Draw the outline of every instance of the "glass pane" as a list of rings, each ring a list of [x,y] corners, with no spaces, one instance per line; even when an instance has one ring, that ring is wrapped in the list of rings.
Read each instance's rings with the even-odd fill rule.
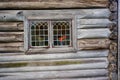
[[[48,22],[43,22],[45,21],[41,22],[43,21],[32,21],[31,25],[30,23],[31,27],[30,25],[31,29],[30,32],[31,30],[31,46],[48,46]],[[33,41],[34,41],[34,42],[33,43]]]
[[[71,45],[70,42],[71,41],[70,36],[71,36],[70,32],[71,26],[70,21],[54,21],[52,27],[53,25],[53,40],[54,46],[67,46]],[[58,28],[58,29],[57,30],[57,28]]]

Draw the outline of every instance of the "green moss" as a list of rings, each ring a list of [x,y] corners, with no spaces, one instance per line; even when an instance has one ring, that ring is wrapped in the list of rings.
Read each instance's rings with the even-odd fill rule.
[[[79,61],[61,61],[53,63],[56,65],[62,65],[75,64],[81,64],[81,62]]]
[[[0,68],[7,68],[16,67],[20,67],[27,66],[29,64],[27,63],[0,63]]]
[[[53,61],[51,62],[25,62],[11,63],[0,63],[0,68],[5,68],[18,67],[31,66],[52,66],[63,65],[76,64],[80,64],[84,62],[78,61]]]

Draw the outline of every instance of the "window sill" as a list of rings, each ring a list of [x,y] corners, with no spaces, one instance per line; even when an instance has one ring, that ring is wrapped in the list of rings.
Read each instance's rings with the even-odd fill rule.
[[[68,48],[64,47],[66,48],[31,48],[25,53],[28,54],[35,54],[40,53],[38,54],[47,53],[62,53],[75,52],[76,50],[72,47],[66,47]]]

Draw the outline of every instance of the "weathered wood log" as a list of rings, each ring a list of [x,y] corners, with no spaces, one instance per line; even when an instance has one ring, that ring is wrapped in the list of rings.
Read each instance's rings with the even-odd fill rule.
[[[76,70],[62,71],[52,71],[38,72],[27,72],[21,73],[23,72],[19,73],[21,72],[16,73],[18,72],[12,73],[0,73],[0,75],[2,75],[5,77],[1,77],[0,79],[3,80],[7,80],[14,79],[12,80],[21,79],[27,79],[25,78],[30,79],[34,79],[35,77],[39,79],[47,79],[51,78],[49,79],[53,78],[51,79],[62,78],[71,78],[75,77],[73,78],[78,77],[80,78],[89,76],[90,77],[102,76],[106,76],[106,78],[108,74],[108,70],[104,69],[94,69],[92,70]],[[6,76],[3,75],[8,75]]]
[[[16,41],[23,41],[23,32],[0,32],[0,41],[3,42]]]
[[[0,11],[0,21],[23,21],[23,16],[22,11],[12,10],[14,11]]]
[[[91,78],[63,78],[57,79],[59,78],[55,79],[44,79],[47,80],[109,80],[109,78],[107,77],[95,77]],[[12,80],[14,79],[10,79],[8,80]],[[36,80],[35,77],[34,80]],[[26,79],[27,79],[27,78],[26,77]],[[37,77],[37,79],[38,79],[38,78]]]
[[[78,29],[77,32],[77,37],[78,39],[87,38],[108,38],[109,37],[111,32],[110,31],[110,30],[106,28],[103,28],[99,29]],[[88,33],[89,33],[89,34],[88,35]]]
[[[118,76],[116,75],[119,75],[115,72],[111,72],[109,76],[111,80],[118,80]]]
[[[22,51],[23,53],[24,49],[23,47],[3,47],[1,48],[0,46],[0,52],[21,52]]]
[[[78,9],[80,10],[76,9],[72,9],[66,10],[68,9],[60,10],[51,10],[53,11],[49,10],[8,10],[0,11],[0,21],[23,21],[23,17],[27,17],[29,19],[52,19],[56,18],[54,19],[59,18],[73,18],[76,14],[78,19],[81,18],[108,18],[110,16],[110,12],[109,10],[104,8],[105,9]]]
[[[80,39],[82,40],[78,40],[78,48],[81,50],[96,49],[108,49],[111,41],[108,39]]]
[[[117,71],[117,67],[116,63],[112,63],[108,65],[110,66],[108,68],[110,72],[116,72]]]
[[[113,2],[112,0],[109,6],[110,11],[114,11],[113,12],[117,11],[117,1],[114,0]]]
[[[107,66],[104,65],[104,69],[106,66],[107,68],[108,64],[107,58],[98,58],[100,59],[96,58],[95,59],[93,58],[87,58],[89,59],[83,58],[85,59],[68,59],[54,60],[48,60],[34,61],[35,60],[29,61],[15,61],[11,62],[11,61],[6,62],[2,61],[4,62],[0,62],[0,66],[1,64],[0,68],[8,68],[12,67],[10,68],[14,67],[18,67],[31,66],[56,66],[67,65],[71,65],[75,64],[74,65],[81,64],[85,65],[83,64],[97,63],[103,63],[107,65]]]
[[[114,54],[118,53],[117,52],[117,43],[116,42],[112,42],[110,45],[110,49],[109,47],[111,53]]]
[[[24,46],[23,42],[17,42],[5,43],[1,42],[3,43],[0,43],[0,48],[3,48],[8,47],[6,48],[11,47],[11,48],[14,47],[23,47]]]
[[[107,57],[109,52],[109,50],[89,50],[85,51],[79,51],[76,53],[59,53],[47,54],[43,54],[29,55],[14,55],[10,56],[4,55],[6,56],[2,55],[4,56],[0,56],[0,61],[25,61],[28,60],[26,61],[35,60],[49,60],[56,59],[54,60],[59,59],[73,59],[77,58],[75,59],[80,58],[86,58],[95,57],[93,58],[100,57]]]
[[[108,18],[112,21],[114,21],[112,20],[117,21],[118,16],[116,11],[115,13],[111,13],[110,17]]]
[[[49,0],[43,1],[44,0],[39,0],[32,2],[34,1],[30,2],[27,2],[18,0],[21,2],[16,2],[12,1],[8,2],[9,1],[5,2],[4,1],[2,2],[1,0],[0,5],[0,9],[34,9],[49,8],[73,8],[88,7],[107,7],[108,5],[108,0],[104,0],[100,1],[101,0],[97,1],[99,0],[91,0],[93,1],[89,0],[85,0],[87,1],[81,0],[82,1],[74,0],[75,1],[71,0],[67,1],[69,0],[61,0],[63,1],[55,0],[51,0],[53,1]]]
[[[53,11],[49,10],[43,10],[45,11],[41,10],[31,10],[27,11],[29,10],[23,11],[24,16],[27,16],[27,18],[32,19],[33,18],[46,19],[47,17],[47,19],[62,18],[67,18],[68,16],[68,18],[76,16],[77,19],[84,18],[108,18],[110,15],[110,11],[107,9],[68,9],[70,10],[66,9],[62,9],[64,10],[51,10]]]
[[[117,40],[118,36],[117,31],[116,32],[114,31],[111,33],[109,38],[112,40]]]
[[[23,30],[23,26],[24,28],[23,23],[24,22],[0,22],[0,31],[4,31],[2,30],[9,31],[16,31]]]
[[[50,71],[54,70],[52,71],[58,70],[56,71],[61,70],[75,70],[90,69],[100,69],[107,68],[108,67],[108,63],[106,62],[97,62],[99,63],[94,62],[96,63],[92,63],[78,64],[74,64],[66,65],[52,66],[29,66],[28,67],[26,63],[26,65],[24,64],[23,66],[27,66],[27,67],[22,67],[22,65],[19,64],[19,66],[14,66],[16,65],[12,66],[9,65],[13,65],[11,64],[10,64],[7,66],[7,65],[3,67],[4,68],[0,68],[0,73],[4,73],[17,72],[25,72],[30,71],[28,72],[39,71]],[[8,68],[9,66],[10,67],[12,68]],[[6,68],[4,67],[7,67]]]
[[[77,22],[78,24],[83,25],[109,25],[110,23],[114,23],[112,22],[107,19],[78,19]]]
[[[113,54],[109,54],[108,56],[108,60],[111,65],[112,62],[112,64],[117,62],[117,57],[112,55]]]
[[[8,56],[21,55],[25,55],[25,53],[23,52],[6,52],[2,53],[1,51],[0,56]]]
[[[117,30],[117,24],[115,23],[108,25],[111,31],[116,30]]]
[[[91,25],[90,24],[88,25],[82,25],[78,24],[77,26],[78,30],[79,28],[81,29],[85,29],[89,28],[87,29],[92,28],[109,28],[108,24],[99,24],[93,25],[95,24]]]
[[[1,63],[1,67],[4,66],[2,67],[9,66],[7,67],[13,66],[11,67],[16,67],[17,63],[19,67],[19,64],[22,64],[20,66],[23,64],[24,67],[24,64],[30,66],[54,66],[55,64],[55,66],[59,65],[63,65],[76,64],[82,64],[87,63],[85,64],[90,63],[94,63],[98,62],[96,63],[105,62],[107,65],[108,61],[107,58],[90,58],[76,59],[63,59],[57,60],[59,59],[55,60],[42,60],[40,61],[31,59],[27,60],[23,59],[25,60],[20,60],[20,58],[11,59],[7,60],[9,59],[5,60],[1,58],[0,65]],[[11,58],[10,55],[9,57]]]

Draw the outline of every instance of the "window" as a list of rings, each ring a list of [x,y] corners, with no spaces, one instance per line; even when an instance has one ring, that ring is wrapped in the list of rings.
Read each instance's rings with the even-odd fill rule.
[[[24,11],[24,44],[24,50],[26,54],[36,53],[40,54],[38,53],[57,53],[76,52],[77,50],[77,34],[76,34],[78,15],[80,11],[76,10],[31,10],[27,11]]]
[[[72,47],[72,36],[71,38],[72,34],[72,30],[71,32],[72,26],[72,20],[31,20],[29,21],[30,37],[30,42],[29,46],[32,47],[47,47],[51,48],[62,47]]]

